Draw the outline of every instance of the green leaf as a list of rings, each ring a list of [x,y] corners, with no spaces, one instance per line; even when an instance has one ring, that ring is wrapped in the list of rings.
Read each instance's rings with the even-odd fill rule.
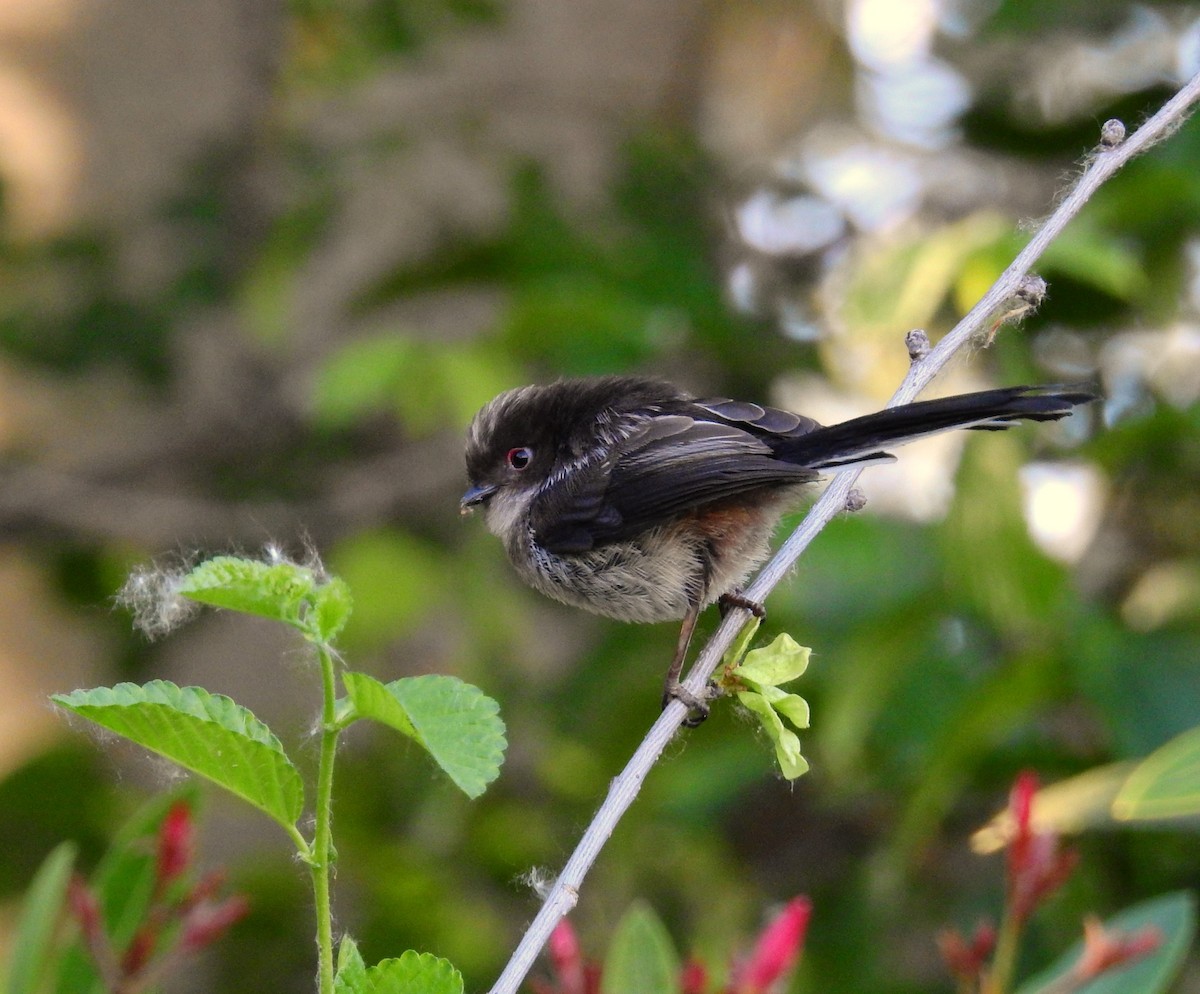
[[[346,702],[339,701],[339,720],[346,724],[361,718],[369,718],[385,725],[412,739],[424,747],[425,743],[413,724],[403,706],[387,685],[367,674],[351,671],[343,673],[343,680],[349,700],[349,708],[345,706]]]
[[[811,650],[798,644],[785,632],[767,646],[748,652],[741,665],[728,672],[728,680],[736,687],[750,687],[736,690],[738,700],[757,717],[774,748],[781,771],[787,779],[795,779],[807,771],[810,766],[801,754],[799,738],[782,722],[785,717],[796,729],[808,728],[810,715],[808,703],[800,696],[783,691],[778,685],[792,680],[803,674],[808,666]]]
[[[422,746],[458,787],[471,798],[478,797],[498,774],[506,745],[505,728],[496,703],[477,688],[453,677],[438,675],[403,678],[385,685],[367,674],[348,672],[342,676],[353,709],[342,720],[349,722],[360,716],[376,720],[409,737]]]
[[[761,619],[752,615],[738,634],[734,641],[723,657],[723,665],[728,668],[736,668],[748,651],[749,646],[761,623]]]
[[[785,693],[776,688],[765,688],[762,694],[776,712],[786,719],[797,729],[805,729],[809,727],[810,719],[810,709],[806,700],[798,695]]]
[[[680,966],[678,955],[663,924],[648,906],[636,901],[618,923],[601,974],[600,994],[678,994]]]
[[[798,645],[788,634],[782,633],[769,645],[747,653],[743,662],[735,671],[735,676],[755,688],[774,687],[797,678],[806,671],[812,649]]]
[[[1114,916],[1103,923],[1106,931],[1132,933],[1147,927],[1153,927],[1159,931],[1162,940],[1157,949],[1125,966],[1106,972],[1095,980],[1072,990],[1079,994],[1158,994],[1168,988],[1176,976],[1191,945],[1196,928],[1195,897],[1187,892],[1175,892],[1141,903]],[[1049,968],[1021,986],[1016,994],[1036,994],[1047,989],[1072,969],[1083,951],[1082,939]]]
[[[8,994],[28,994],[39,990],[43,981],[52,977],[55,968],[54,943],[56,928],[64,912],[67,888],[77,855],[77,848],[72,842],[63,842],[53,849],[43,861],[31,883],[13,934],[12,953],[6,988]]]
[[[247,709],[227,698],[196,687],[182,687],[160,680],[141,686],[130,683],[53,695],[54,702],[161,755],[229,790],[264,812],[292,833],[303,806],[303,784],[275,735]]]
[[[809,765],[801,754],[799,739],[794,733],[785,727],[771,702],[760,692],[742,691],[737,694],[739,702],[758,717],[765,732],[775,748],[776,756],[782,773],[787,780],[795,779],[807,772]]]
[[[213,606],[256,615],[295,625],[301,615],[301,608],[318,584],[312,570],[289,562],[268,563],[231,556],[218,556],[204,562],[190,571],[184,579],[179,592],[193,600]]]
[[[427,953],[419,953],[409,950],[399,957],[384,960],[366,969],[360,978],[356,976],[356,970],[351,970],[346,982],[360,981],[361,986],[346,988],[356,994],[462,994],[464,987],[461,975],[449,961]]]
[[[1113,802],[1113,815],[1121,820],[1176,818],[1200,813],[1200,726],[1176,737],[1151,754],[1134,769]]]
[[[314,590],[309,618],[320,643],[331,643],[344,627],[352,612],[352,599],[349,587],[344,581],[336,576]]]
[[[367,980],[366,967],[355,941],[347,936],[341,940],[338,949],[338,956],[334,987],[334,994],[361,994],[366,990]]]
[[[338,634],[350,616],[352,603],[348,586],[339,578],[321,579],[314,569],[287,561],[264,562],[232,556],[217,556],[198,565],[185,576],[179,589],[180,594],[201,603],[263,617],[293,626],[313,641],[327,644]]]

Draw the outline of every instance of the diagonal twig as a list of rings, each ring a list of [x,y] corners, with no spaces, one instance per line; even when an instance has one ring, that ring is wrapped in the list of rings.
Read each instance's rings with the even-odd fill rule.
[[[1076,183],[991,288],[938,344],[926,352],[920,340],[910,340],[911,367],[887,407],[910,403],[965,344],[987,334],[987,321],[1030,293],[1037,297],[1045,287],[1029,269],[1105,181],[1134,157],[1178,128],[1200,96],[1200,74],[1196,75],[1126,140],[1122,123],[1110,120],[1101,129],[1101,142],[1089,157]],[[607,839],[640,790],[642,782],[687,715],[687,707],[674,699],[656,720],[622,772],[612,782],[607,795],[489,994],[515,994],[557,922],[575,906],[582,881]],[[801,523],[744,593],[751,600],[762,603],[820,531],[845,508],[861,468],[838,473]],[[730,611],[700,653],[683,685],[694,693],[700,693],[747,617],[745,611]]]

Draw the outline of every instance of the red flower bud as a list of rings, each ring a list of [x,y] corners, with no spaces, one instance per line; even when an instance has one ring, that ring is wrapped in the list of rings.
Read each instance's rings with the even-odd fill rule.
[[[71,877],[68,889],[68,900],[72,912],[78,921],[85,936],[89,941],[96,935],[102,934],[102,925],[98,900],[82,877],[76,874]]]
[[[83,944],[104,981],[110,988],[119,982],[119,973],[115,955],[105,932],[98,900],[83,878],[76,874],[72,876],[68,888],[68,902],[72,913],[79,923],[82,935]]]
[[[156,869],[156,891],[160,894],[168,884],[185,872],[192,858],[193,834],[193,822],[190,807],[187,802],[179,801],[171,806],[159,828]]]
[[[694,958],[690,958],[682,968],[680,976],[680,988],[681,994],[704,994],[708,986],[708,978],[707,971],[702,962]]]
[[[977,981],[994,949],[996,940],[996,929],[988,922],[982,922],[977,927],[969,942],[955,929],[944,929],[938,936],[938,946],[943,959],[951,973],[958,979],[968,982]]]
[[[567,919],[563,917],[555,927],[548,942],[548,949],[557,977],[560,994],[586,994],[586,973],[584,961],[577,934]]]
[[[1122,966],[1155,950],[1162,943],[1162,934],[1157,928],[1150,926],[1131,933],[1125,933],[1107,930],[1097,918],[1090,917],[1084,921],[1084,950],[1074,969],[1075,976],[1082,982],[1087,982],[1112,969]]]
[[[153,923],[146,923],[134,935],[121,958],[120,970],[123,977],[128,978],[134,977],[144,969],[151,959],[156,948],[158,937],[158,930]]]
[[[1008,894],[1010,912],[1018,922],[1026,921],[1038,905],[1065,882],[1076,864],[1076,853],[1069,851],[1059,851],[1057,836],[1051,832],[1037,831],[1033,826],[1033,803],[1038,787],[1036,775],[1030,772],[1023,772],[1018,777],[1011,792],[1009,809],[1013,824],[1013,835],[1008,848]]]
[[[182,949],[186,952],[196,951],[212,943],[232,925],[246,915],[249,910],[249,901],[239,894],[220,902],[204,901],[197,904],[188,911],[183,921],[183,928],[180,944]]]
[[[731,972],[730,994],[767,994],[775,983],[789,971],[798,959],[811,914],[811,903],[806,897],[797,897],[763,930],[749,958]]]

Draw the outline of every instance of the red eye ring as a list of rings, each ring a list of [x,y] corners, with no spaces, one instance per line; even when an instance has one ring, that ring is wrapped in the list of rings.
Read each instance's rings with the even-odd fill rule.
[[[531,462],[533,457],[533,451],[528,447],[515,447],[509,450],[506,456],[506,462],[513,469],[517,471],[521,471],[527,468]]]

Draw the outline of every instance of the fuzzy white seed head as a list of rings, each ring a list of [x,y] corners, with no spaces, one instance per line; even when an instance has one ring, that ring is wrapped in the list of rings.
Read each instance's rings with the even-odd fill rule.
[[[134,569],[115,598],[117,603],[132,613],[135,626],[151,640],[161,637],[191,618],[200,608],[199,604],[184,597],[179,592],[186,573],[183,569],[152,566],[145,566]]]

